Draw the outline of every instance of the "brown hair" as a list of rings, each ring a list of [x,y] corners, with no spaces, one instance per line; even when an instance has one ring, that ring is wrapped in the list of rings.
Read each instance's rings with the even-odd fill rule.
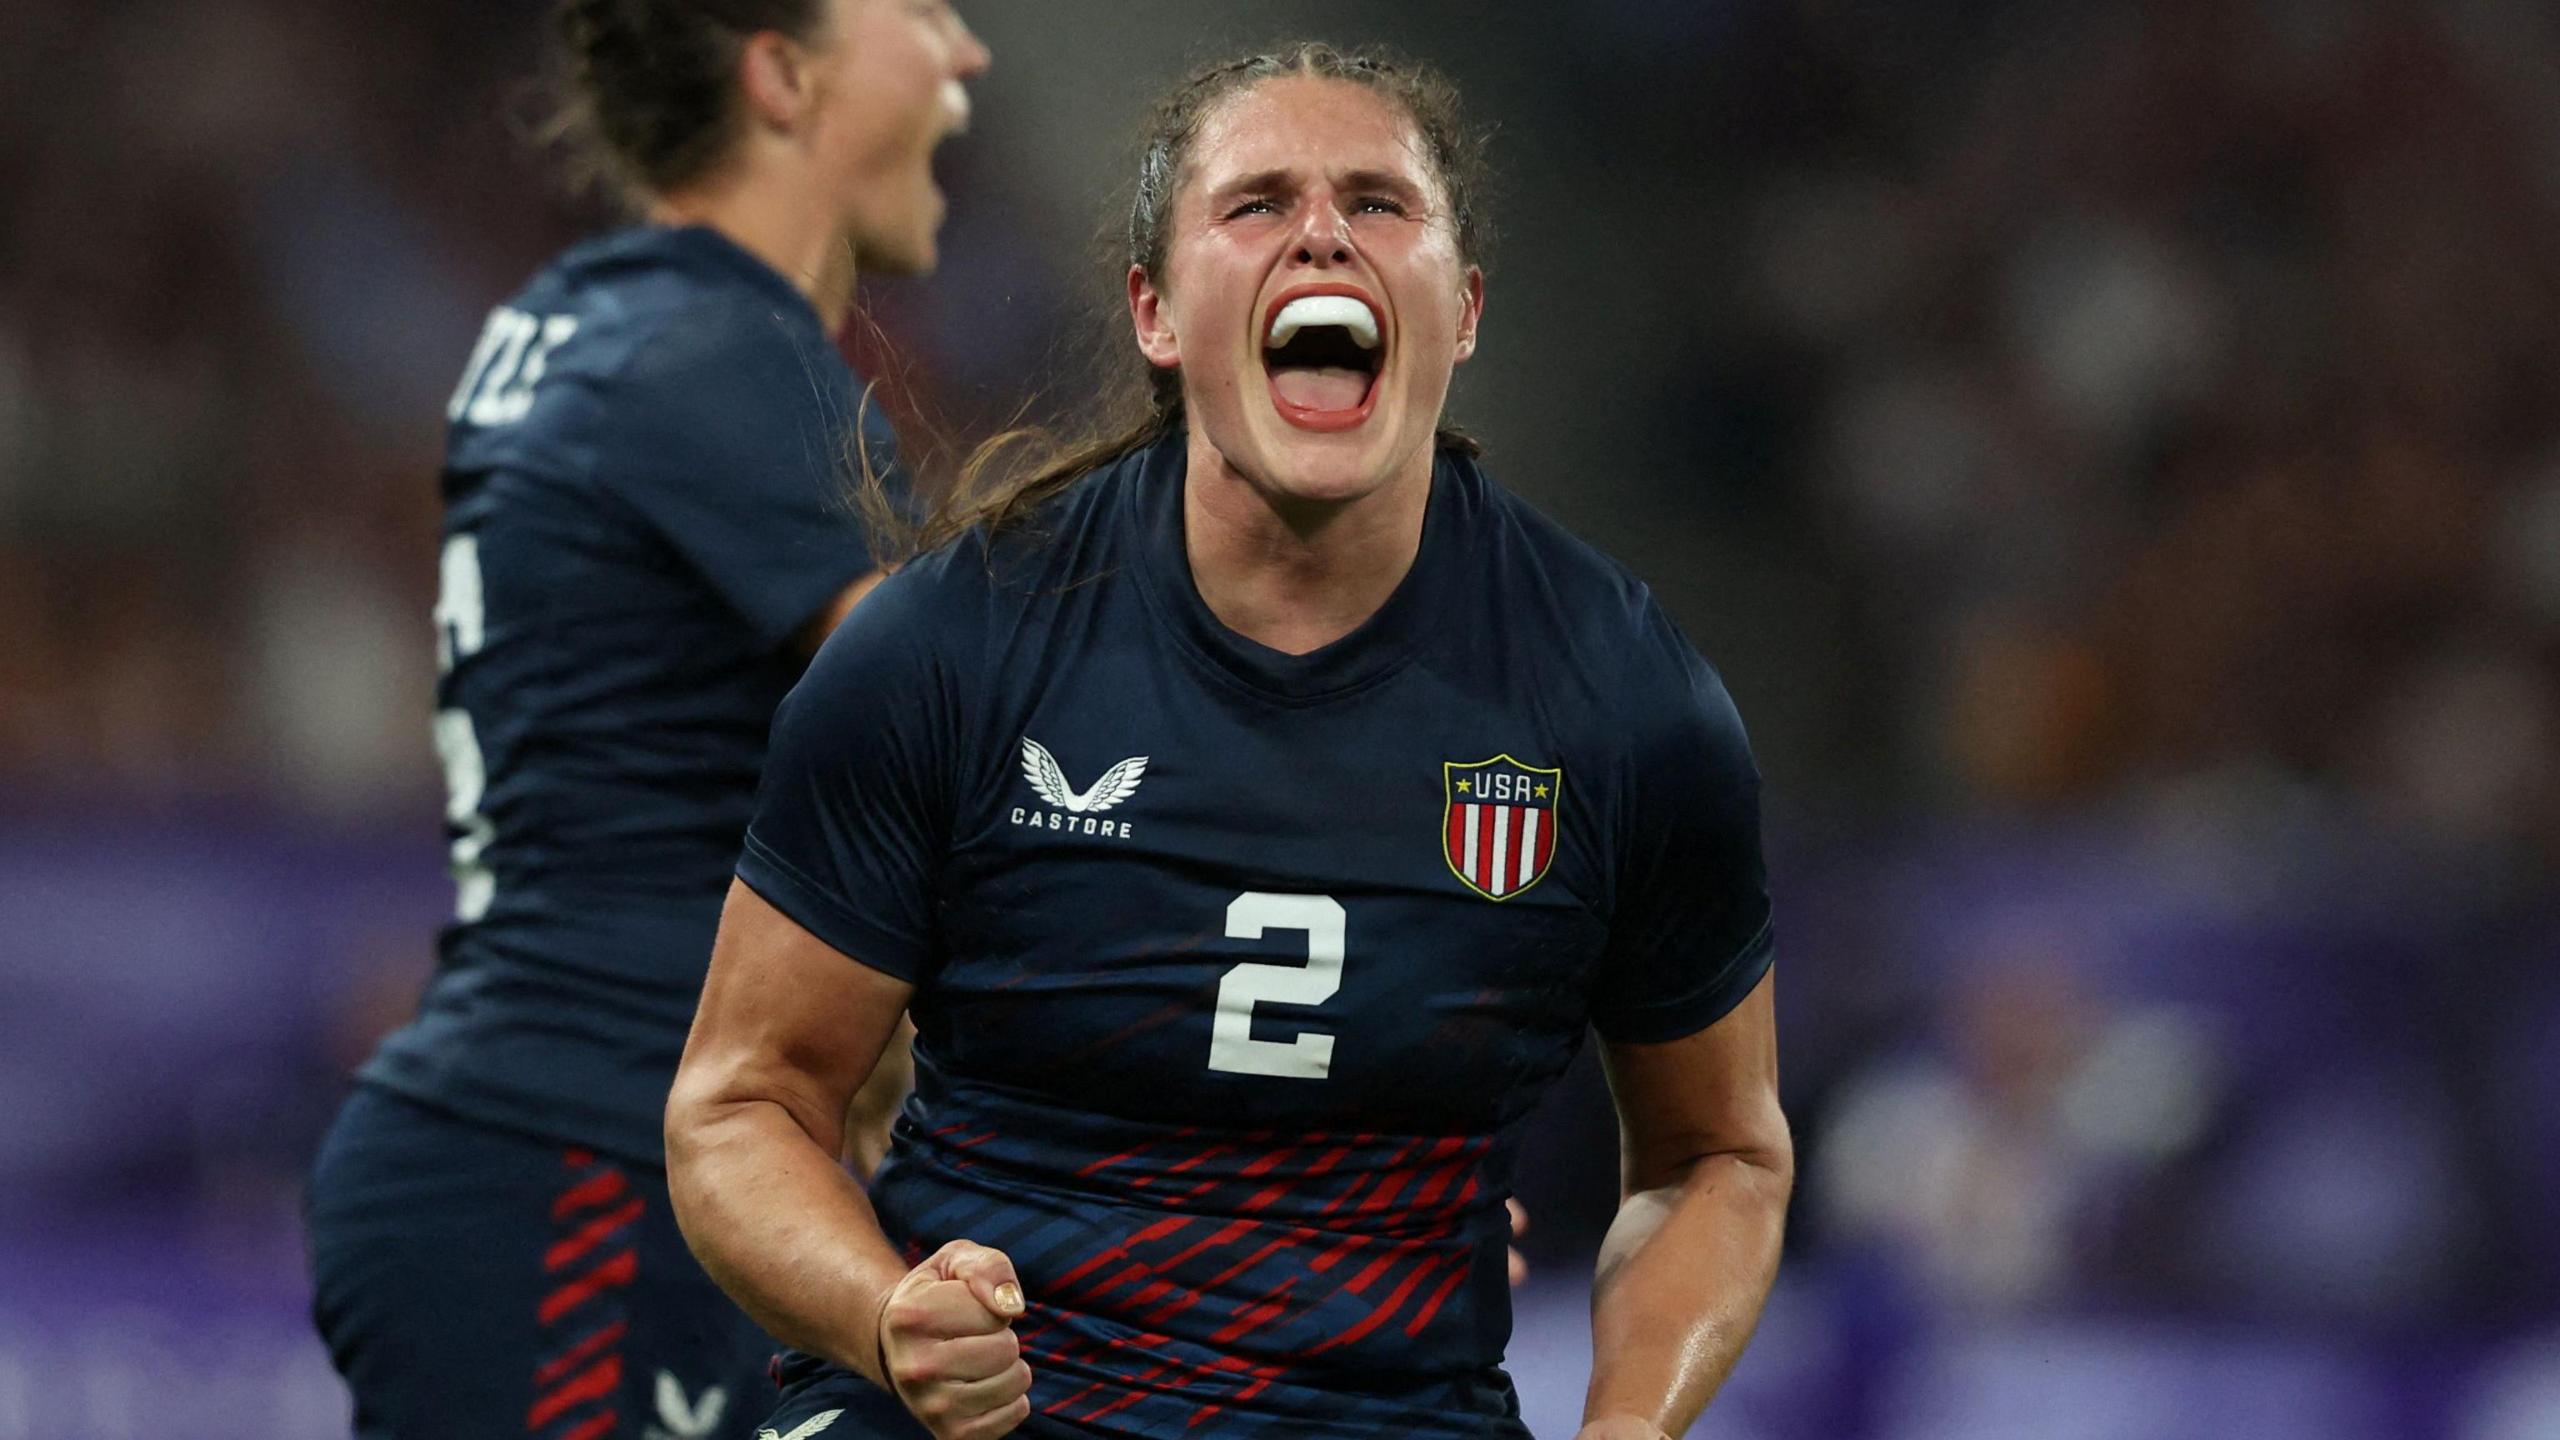
[[[1447,196],[1462,260],[1480,265],[1492,236],[1482,207],[1486,190],[1485,137],[1467,126],[1456,87],[1434,70],[1375,51],[1347,51],[1317,42],[1299,42],[1199,69],[1157,102],[1148,120],[1115,277],[1132,264],[1159,278],[1164,274],[1173,209],[1200,129],[1218,104],[1271,78],[1308,76],[1362,84],[1387,97],[1410,118]],[[1009,428],[978,446],[947,495],[920,523],[896,512],[875,477],[866,476],[861,502],[886,557],[912,557],[979,527],[1000,531],[1088,472],[1172,435],[1185,423],[1179,372],[1154,368],[1123,337],[1115,337],[1114,352],[1127,360],[1110,364],[1097,422],[1066,436],[1039,426]],[[1481,453],[1476,440],[1445,422],[1436,431],[1435,446],[1469,455]]]
[[[587,184],[610,182],[624,195],[666,191],[699,178],[723,158],[737,132],[736,69],[748,38],[767,30],[809,40],[827,23],[826,0],[557,0],[553,15],[560,50],[552,115],[542,137],[567,149],[574,179]]]

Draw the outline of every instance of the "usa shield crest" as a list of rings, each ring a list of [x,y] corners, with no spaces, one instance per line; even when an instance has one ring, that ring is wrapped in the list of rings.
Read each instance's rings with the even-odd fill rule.
[[[1443,828],[1444,856],[1453,874],[1479,895],[1497,902],[1508,899],[1534,886],[1548,871],[1557,846],[1557,823],[1563,791],[1562,767],[1532,767],[1505,753],[1480,762],[1444,762],[1446,805]]]

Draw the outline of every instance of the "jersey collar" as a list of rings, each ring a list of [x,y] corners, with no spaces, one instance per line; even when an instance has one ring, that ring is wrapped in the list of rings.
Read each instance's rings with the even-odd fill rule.
[[[669,225],[642,222],[608,239],[608,247],[674,260],[678,264],[692,263],[728,272],[765,296],[776,308],[776,313],[803,320],[823,334],[823,326],[812,302],[787,276],[712,226],[701,224]]]

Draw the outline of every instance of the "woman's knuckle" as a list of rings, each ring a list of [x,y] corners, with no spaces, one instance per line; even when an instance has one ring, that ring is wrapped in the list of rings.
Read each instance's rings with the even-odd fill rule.
[[[1004,1406],[972,1417],[962,1425],[952,1428],[945,1440],[994,1440],[1013,1431],[1029,1416],[1028,1399],[1017,1399]]]

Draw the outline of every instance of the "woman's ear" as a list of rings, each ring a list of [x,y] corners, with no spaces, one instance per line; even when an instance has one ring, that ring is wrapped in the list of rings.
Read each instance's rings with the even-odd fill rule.
[[[745,107],[752,120],[772,129],[792,129],[811,102],[811,79],[798,44],[778,31],[761,31],[749,38],[740,57],[738,78]]]
[[[1455,356],[1457,362],[1463,363],[1474,354],[1484,302],[1484,283],[1481,268],[1472,265],[1467,268],[1463,283],[1462,308],[1458,321]]]
[[[1143,267],[1132,264],[1127,279],[1129,309],[1139,349],[1150,364],[1160,369],[1177,369],[1180,363],[1179,341],[1165,306],[1165,296]]]

